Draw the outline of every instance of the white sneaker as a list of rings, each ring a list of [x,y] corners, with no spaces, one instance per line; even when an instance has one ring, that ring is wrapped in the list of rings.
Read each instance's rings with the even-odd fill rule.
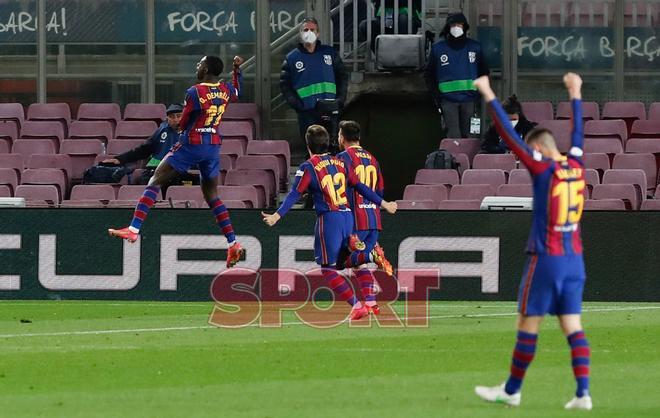
[[[505,385],[504,383],[500,385],[492,387],[480,386],[475,386],[475,393],[482,399],[491,402],[500,403],[505,404],[511,406],[519,406],[521,401],[521,393],[519,392],[510,395],[506,393],[505,389]]]
[[[581,397],[575,397],[565,405],[565,409],[591,410],[593,406],[591,397],[589,395],[585,395]]]

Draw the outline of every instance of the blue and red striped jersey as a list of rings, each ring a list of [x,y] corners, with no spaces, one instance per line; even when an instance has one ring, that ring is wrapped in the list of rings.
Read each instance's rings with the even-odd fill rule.
[[[221,144],[221,138],[219,132],[219,125],[229,103],[237,101],[240,94],[241,78],[240,73],[234,72],[231,84],[226,82],[212,83],[199,83],[189,88],[186,92],[185,104],[180,124],[182,131],[179,142],[183,144]]]
[[[377,193],[381,197],[383,197],[384,189],[384,181],[379,164],[375,157],[363,148],[356,145],[348,148],[344,151],[338,154],[337,157],[344,161],[348,170],[354,171],[360,181]],[[362,196],[353,188],[350,187],[347,193],[350,209],[353,210],[355,230],[382,230],[381,221],[380,207]]]
[[[572,100],[572,145],[567,157],[558,161],[542,157],[541,154],[530,149],[514,130],[507,115],[498,101],[493,99],[489,104],[498,133],[529,171],[533,179],[533,218],[532,227],[526,250],[531,253],[554,255],[582,255],[582,243],[580,233],[580,221],[584,205],[585,169],[582,159],[583,151],[583,128],[581,100]]]
[[[331,211],[351,211],[346,194],[347,187],[353,187],[380,206],[382,199],[368,187],[361,183],[353,171],[348,170],[345,162],[327,153],[313,156],[301,165],[297,171],[289,194],[276,213],[283,217],[298,200],[305,191],[309,191],[313,195],[315,211],[319,215]]]

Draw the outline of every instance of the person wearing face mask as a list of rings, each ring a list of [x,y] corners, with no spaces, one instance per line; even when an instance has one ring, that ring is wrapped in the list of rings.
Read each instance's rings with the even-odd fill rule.
[[[528,120],[523,112],[521,103],[518,100],[517,96],[513,95],[503,103],[503,107],[516,132],[521,138],[525,138],[526,136],[537,124]],[[498,154],[510,152],[509,148],[499,135],[494,125],[486,132],[484,141],[481,147],[481,153]]]
[[[440,36],[445,38],[433,44],[429,57],[425,73],[426,83],[438,111],[444,118],[448,138],[465,138],[470,136],[470,120],[475,111],[475,103],[479,97],[477,90],[473,85],[473,80],[481,76],[488,75],[489,70],[483,54],[481,44],[466,35],[470,27],[465,16],[461,12],[449,14]]]
[[[304,141],[306,129],[310,126],[316,124],[324,125],[331,133],[337,133],[340,114],[336,115],[328,122],[323,106],[327,105],[327,101],[335,100],[334,105],[340,112],[346,99],[347,93],[347,74],[340,56],[333,47],[321,43],[319,39],[319,27],[316,19],[309,17],[303,20],[300,30],[300,42],[297,47],[287,54],[284,60],[280,77],[280,88],[283,96],[289,105],[297,112],[300,136]]]

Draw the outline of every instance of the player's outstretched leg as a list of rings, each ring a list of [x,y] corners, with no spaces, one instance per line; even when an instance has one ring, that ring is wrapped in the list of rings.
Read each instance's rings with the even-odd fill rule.
[[[228,243],[227,257],[226,264],[227,268],[231,268],[239,262],[241,257],[244,256],[245,251],[237,241],[235,235],[228,211],[223,203],[217,195],[217,178],[210,180],[203,180],[201,186],[205,199],[215,218],[217,224],[226,238]]]
[[[352,306],[351,315],[351,320],[358,320],[368,315],[369,313],[367,307],[362,305],[356,297],[351,285],[344,277],[339,274],[334,266],[322,266],[322,274],[328,285],[340,300],[345,301]]]
[[[590,347],[583,331],[577,331],[567,336],[567,340],[571,350],[571,355],[573,372],[576,380],[577,386],[575,397],[565,405],[565,409],[577,409],[592,410],[592,400],[589,394],[590,355]]]
[[[365,304],[370,312],[375,313],[373,314],[378,315],[380,311],[376,300],[375,283],[375,279],[371,271],[366,268],[359,268],[354,270],[360,286],[362,294],[365,300]]]
[[[178,174],[167,162],[166,159],[160,163],[155,172],[148,185],[145,189],[135,208],[133,219],[130,226],[119,229],[108,229],[109,235],[125,239],[132,243],[137,240],[142,224],[146,218],[151,208],[155,202],[162,185],[166,184]]]

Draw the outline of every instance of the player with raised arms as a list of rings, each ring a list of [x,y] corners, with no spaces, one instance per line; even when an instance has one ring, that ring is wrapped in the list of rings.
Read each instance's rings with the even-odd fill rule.
[[[228,243],[226,266],[233,267],[244,254],[244,250],[236,240],[228,212],[217,193],[221,139],[219,132],[219,125],[229,103],[237,101],[241,91],[241,79],[240,66],[243,61],[241,57],[235,57],[233,61],[232,83],[218,81],[224,65],[221,59],[215,56],[205,56],[197,63],[196,72],[198,83],[189,88],[186,92],[185,104],[180,123],[182,131],[179,140],[161,162],[156,169],[136,207],[131,225],[121,229],[108,229],[109,234],[133,242],[137,240],[141,226],[155,202],[162,186],[166,184],[179,173],[184,173],[195,164],[199,167],[201,179],[201,187],[204,197]]]
[[[582,244],[579,224],[584,206],[585,168],[582,160],[583,150],[583,128],[581,94],[582,79],[576,74],[568,72],[563,79],[571,100],[572,110],[572,145],[567,156],[563,156],[558,150],[552,133],[548,129],[537,128],[529,132],[524,141],[518,136],[493,91],[487,76],[481,77],[474,81],[475,87],[480,91],[488,105],[499,134],[532,175],[534,195],[532,227],[527,246],[528,258],[520,286],[518,298],[518,330],[509,376],[505,383],[493,387],[477,386],[474,391],[483,400],[517,406],[521,403],[521,388],[526,370],[534,358],[540,326],[546,314],[558,316],[559,324],[571,349],[572,367],[577,386],[575,397],[565,405],[566,409],[592,410],[592,400],[589,393],[590,349],[581,324],[581,308],[583,291],[586,277],[582,253]]]

